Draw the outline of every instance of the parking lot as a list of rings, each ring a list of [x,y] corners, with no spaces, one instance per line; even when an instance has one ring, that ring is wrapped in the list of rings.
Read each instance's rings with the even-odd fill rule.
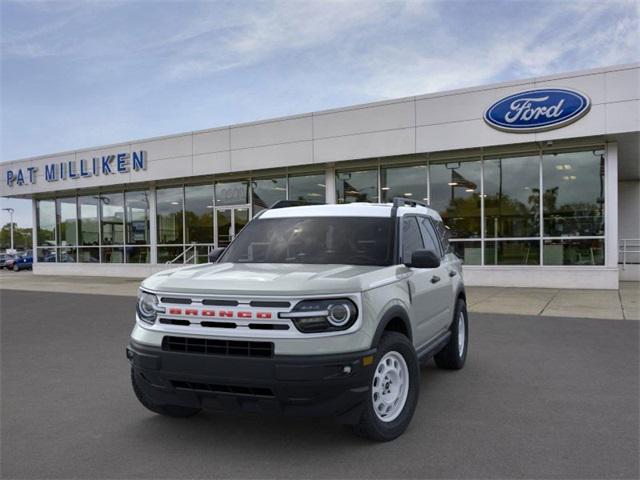
[[[229,416],[208,412],[186,420],[159,417],[140,407],[131,390],[124,348],[131,328],[135,301],[134,297],[0,290],[2,366],[1,395],[2,478],[18,478],[466,478],[639,478],[639,322],[473,313],[471,317],[469,356],[466,368],[458,372],[437,371],[431,362],[422,367],[421,398],[413,421],[405,435],[388,444],[376,444],[354,437],[346,429],[325,420],[253,416]]]

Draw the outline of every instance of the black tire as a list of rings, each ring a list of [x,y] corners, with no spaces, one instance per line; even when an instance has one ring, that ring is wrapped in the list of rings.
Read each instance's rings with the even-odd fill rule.
[[[18,272],[20,269],[18,265],[16,264],[14,264],[13,269],[14,272]]]
[[[175,405],[160,405],[154,402],[149,396],[145,394],[139,383],[143,381],[134,371],[132,367],[131,372],[131,380],[134,392],[137,398],[144,407],[153,412],[161,415],[173,417],[190,417],[200,412],[201,408],[194,408]]]
[[[371,388],[367,394],[364,410],[358,423],[351,426],[352,431],[359,436],[380,442],[390,441],[401,435],[407,428],[415,412],[419,396],[420,369],[416,352],[410,340],[402,334],[394,332],[387,332],[382,335],[378,347],[369,381]],[[373,390],[374,373],[380,364],[380,360],[389,352],[399,353],[405,361],[407,366],[409,383],[406,401],[399,415],[394,420],[387,422],[380,419],[374,411]]]
[[[437,367],[442,369],[457,370],[462,369],[465,363],[467,357],[469,332],[468,327],[468,315],[465,301],[461,298],[457,300],[452,323],[450,327],[451,336],[447,344],[434,358]],[[460,332],[459,329],[459,321],[461,314],[464,319],[464,338],[462,352],[460,352],[459,341]]]

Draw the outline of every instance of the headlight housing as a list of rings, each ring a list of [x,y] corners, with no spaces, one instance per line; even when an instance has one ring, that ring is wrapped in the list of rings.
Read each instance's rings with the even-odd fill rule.
[[[298,330],[304,333],[315,333],[339,331],[348,329],[354,324],[358,316],[358,309],[354,302],[345,298],[337,299],[305,300],[298,303],[291,312],[283,312],[279,314],[279,318],[286,318],[291,319]]]
[[[136,308],[139,319],[147,324],[154,324],[158,313],[164,310],[159,305],[158,299],[156,295],[143,291],[139,291]]]

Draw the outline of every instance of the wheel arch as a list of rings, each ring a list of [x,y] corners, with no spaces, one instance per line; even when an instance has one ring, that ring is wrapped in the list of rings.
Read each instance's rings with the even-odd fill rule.
[[[467,300],[466,292],[464,288],[465,287],[460,287],[457,292],[455,297],[457,302],[458,299],[462,299],[466,304]]]
[[[393,331],[406,335],[410,341],[413,341],[411,324],[409,315],[403,307],[398,305],[394,305],[388,309],[382,317],[376,329],[372,342],[372,348],[376,347],[385,331]]]

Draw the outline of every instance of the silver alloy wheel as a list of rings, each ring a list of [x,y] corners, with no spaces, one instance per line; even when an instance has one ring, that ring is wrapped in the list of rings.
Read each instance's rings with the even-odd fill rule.
[[[465,343],[466,332],[465,323],[465,317],[463,312],[461,311],[459,315],[458,326],[458,353],[460,358],[462,358],[464,353]]]
[[[390,351],[382,357],[378,364],[374,373],[372,384],[372,396],[373,408],[377,417],[384,422],[390,422],[396,419],[403,410],[408,396],[409,384],[409,372],[406,362],[401,354],[395,351]]]

